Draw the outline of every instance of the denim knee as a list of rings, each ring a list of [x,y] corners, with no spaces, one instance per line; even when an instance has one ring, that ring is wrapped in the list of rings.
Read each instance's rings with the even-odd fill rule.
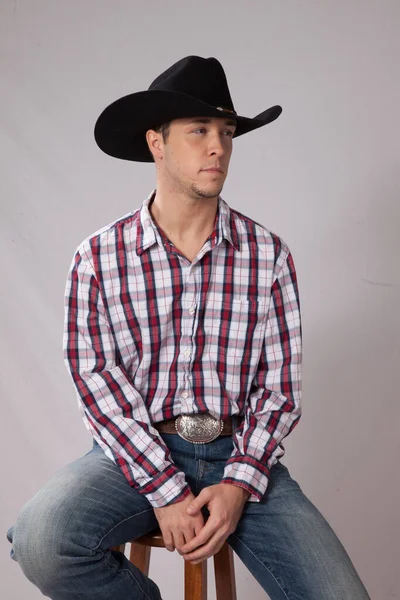
[[[11,557],[18,562],[26,577],[46,595],[60,583],[71,565],[67,550],[71,543],[66,525],[67,521],[65,511],[61,510],[56,499],[52,502],[48,498],[46,502],[38,493],[22,509],[15,523],[8,532],[7,536],[12,545]]]

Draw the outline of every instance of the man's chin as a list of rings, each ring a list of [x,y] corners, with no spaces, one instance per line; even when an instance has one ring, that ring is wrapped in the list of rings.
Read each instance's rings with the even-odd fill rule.
[[[213,187],[198,187],[194,185],[193,187],[192,185],[192,191],[196,196],[196,197],[208,199],[214,198],[220,195],[221,191],[222,193],[223,186]]]

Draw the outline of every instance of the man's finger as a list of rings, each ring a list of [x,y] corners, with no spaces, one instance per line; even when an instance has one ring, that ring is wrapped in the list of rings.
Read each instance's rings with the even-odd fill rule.
[[[222,537],[218,530],[209,540],[207,544],[190,553],[183,555],[184,559],[194,564],[196,564],[204,560],[209,558],[217,553],[222,547],[225,541],[226,537]]]
[[[202,524],[198,523],[196,523],[194,532],[194,536],[192,537],[196,537],[201,531],[205,525],[204,521]]]
[[[186,511],[190,514],[192,515],[199,511],[211,498],[211,494],[208,488],[204,488],[196,498],[187,506]]]
[[[187,543],[191,541],[196,535],[195,529],[191,528],[190,529],[186,529],[182,531],[184,540],[184,543]]]
[[[162,529],[162,535],[164,542],[165,547],[171,552],[175,551],[175,546],[174,546],[172,533],[169,531],[163,531]]]
[[[218,531],[219,527],[211,516],[207,521],[203,528],[201,529],[200,533],[189,542],[184,545],[181,550],[183,554],[184,553],[190,552],[199,546],[206,544],[212,535],[214,535],[216,531]]]
[[[184,537],[182,532],[178,530],[177,530],[173,532],[174,545],[178,552],[181,552],[181,550],[185,542]]]

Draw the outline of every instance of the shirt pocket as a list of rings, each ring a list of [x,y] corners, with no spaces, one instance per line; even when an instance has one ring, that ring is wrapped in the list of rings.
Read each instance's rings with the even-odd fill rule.
[[[207,300],[205,306],[203,324],[205,339],[205,348],[213,359],[222,360],[229,366],[257,367],[259,361],[265,336],[267,318],[268,302],[264,300],[234,299],[232,300]]]

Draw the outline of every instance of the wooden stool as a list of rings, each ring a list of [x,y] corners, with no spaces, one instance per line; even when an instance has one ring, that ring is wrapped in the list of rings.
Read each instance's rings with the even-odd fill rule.
[[[216,587],[216,594],[217,600],[236,600],[236,589],[235,582],[233,553],[231,548],[226,541],[220,551],[213,556]],[[136,566],[148,577],[151,547],[165,547],[161,531],[158,527],[157,529],[149,533],[129,542],[131,546],[129,560]],[[197,564],[192,564],[182,558],[185,564],[184,576],[185,578],[185,600],[207,600],[207,560]],[[125,549],[125,543],[119,546],[115,546],[111,549],[124,553]]]

